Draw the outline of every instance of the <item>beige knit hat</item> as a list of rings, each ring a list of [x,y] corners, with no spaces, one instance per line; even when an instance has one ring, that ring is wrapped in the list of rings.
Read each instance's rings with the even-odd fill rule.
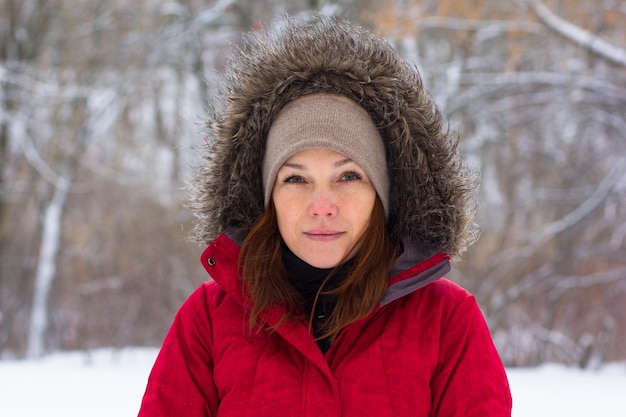
[[[386,217],[389,212],[389,177],[383,140],[374,123],[366,110],[355,102],[343,96],[327,94],[313,94],[296,99],[287,104],[279,113],[270,127],[267,138],[263,167],[264,200],[266,208],[269,203],[278,170],[291,157],[302,150],[313,149],[327,149],[340,153],[358,164],[367,174],[382,202]]]

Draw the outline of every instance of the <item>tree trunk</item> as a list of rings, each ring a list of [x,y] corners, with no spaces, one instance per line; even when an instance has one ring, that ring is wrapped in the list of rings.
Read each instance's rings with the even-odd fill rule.
[[[68,197],[71,184],[71,180],[63,177],[56,186],[53,197],[45,208],[42,224],[42,238],[35,280],[34,297],[31,312],[31,319],[27,350],[27,357],[32,358],[41,357],[45,351],[44,341],[48,325],[48,301],[51,288],[55,275],[57,259],[62,235],[62,218],[64,207]]]

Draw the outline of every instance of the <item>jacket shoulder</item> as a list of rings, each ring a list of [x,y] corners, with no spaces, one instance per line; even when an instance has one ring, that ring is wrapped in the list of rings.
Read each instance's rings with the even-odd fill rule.
[[[456,283],[446,278],[439,278],[405,298],[401,307],[403,314],[408,314],[424,326],[434,329],[438,332],[454,328],[461,329],[476,326],[482,327],[485,325],[483,315],[475,297],[468,291]]]
[[[475,303],[476,301],[474,296],[467,290],[456,283],[446,278],[440,278],[427,285],[416,293],[420,295],[420,296],[429,298],[431,300],[437,302],[451,302],[456,303],[465,301],[471,303]]]
[[[203,310],[207,313],[218,308],[228,299],[228,295],[226,292],[218,283],[211,279],[200,284],[196,289],[186,300],[182,305],[179,313],[185,311],[194,311]]]

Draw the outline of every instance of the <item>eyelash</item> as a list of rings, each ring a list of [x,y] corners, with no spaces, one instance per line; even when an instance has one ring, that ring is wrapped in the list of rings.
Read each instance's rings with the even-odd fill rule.
[[[362,175],[357,172],[353,171],[349,171],[344,173],[340,176],[342,177],[340,178],[351,177],[350,179],[346,179],[346,181],[357,181],[362,179]]]
[[[286,183],[300,183],[304,182],[304,178],[298,175],[292,175],[287,177],[286,177],[283,182]]]

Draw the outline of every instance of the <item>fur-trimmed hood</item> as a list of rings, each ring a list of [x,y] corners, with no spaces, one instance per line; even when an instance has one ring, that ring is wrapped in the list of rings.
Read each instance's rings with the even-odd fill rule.
[[[265,141],[271,122],[283,106],[294,98],[313,93],[325,92],[343,95],[359,103],[369,112],[384,139],[390,178],[390,208],[388,222],[391,233],[405,241],[410,241],[428,252],[445,252],[455,259],[477,238],[477,229],[473,222],[476,206],[477,177],[471,173],[462,159],[457,148],[457,136],[447,128],[439,111],[424,86],[417,70],[405,62],[385,40],[367,30],[337,19],[317,14],[306,18],[287,18],[264,32],[250,34],[231,58],[223,89],[215,102],[208,126],[208,136],[205,156],[207,164],[198,169],[192,181],[192,208],[198,219],[194,237],[204,245],[231,226],[249,228],[265,210],[261,174]]]

